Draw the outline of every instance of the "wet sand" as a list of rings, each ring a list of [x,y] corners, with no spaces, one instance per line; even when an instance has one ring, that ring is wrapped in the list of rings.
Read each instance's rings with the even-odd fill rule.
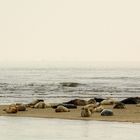
[[[105,121],[110,121],[125,122],[129,122],[140,123],[140,107],[136,107],[136,105],[126,105],[126,108],[128,109],[113,109],[113,106],[111,105],[104,105],[104,108],[108,109],[112,109],[114,113],[114,116],[101,116],[100,113],[93,113],[91,117],[88,117],[84,118],[80,116],[81,111],[81,107],[79,107],[76,109],[71,109],[70,112],[65,112],[57,113],[56,114],[55,109],[50,108],[40,109],[31,108],[27,108],[27,111],[20,111],[15,114],[7,114],[7,113],[3,111],[3,109],[8,107],[8,105],[0,105],[0,116],[9,116],[26,117],[30,117],[47,118],[52,118],[65,119],[82,120],[88,120]]]

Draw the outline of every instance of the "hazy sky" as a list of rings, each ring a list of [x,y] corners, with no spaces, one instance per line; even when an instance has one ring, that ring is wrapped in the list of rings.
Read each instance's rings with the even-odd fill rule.
[[[0,61],[6,62],[9,61],[140,61],[140,0],[0,0]]]

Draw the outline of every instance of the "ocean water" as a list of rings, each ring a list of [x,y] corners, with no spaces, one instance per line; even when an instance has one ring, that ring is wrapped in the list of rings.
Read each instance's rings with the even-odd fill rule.
[[[14,117],[0,117],[0,139],[3,140],[55,140],[78,140],[76,139],[85,140],[93,140],[91,139],[100,140],[110,140],[108,139],[115,140],[139,140],[140,136],[139,129],[140,131],[140,124],[138,123],[126,123],[120,122],[122,123],[114,122],[107,122],[89,121],[73,120],[53,119],[34,118]]]
[[[20,102],[27,103],[33,100],[38,98],[48,100],[48,102],[58,102],[67,101],[71,99],[78,98],[88,99],[95,97],[104,97],[102,98],[109,97],[116,98],[120,100],[127,97],[134,96],[140,96],[140,68],[106,68],[102,67],[98,68],[94,67],[87,67],[83,68],[73,67],[66,68],[60,67],[61,68],[56,67],[40,68],[31,68],[0,68],[0,104],[4,104],[16,102]],[[80,84],[76,87],[65,87],[60,84],[64,82],[76,82]]]

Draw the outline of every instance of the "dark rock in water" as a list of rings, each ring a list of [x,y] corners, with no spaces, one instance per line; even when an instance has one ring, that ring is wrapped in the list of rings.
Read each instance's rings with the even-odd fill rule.
[[[113,116],[113,111],[109,109],[105,109],[101,112],[101,116]]]
[[[79,99],[75,99],[64,103],[65,104],[73,104],[77,106],[83,106],[88,104],[88,101]]]
[[[88,99],[88,104],[96,104],[96,100],[94,98],[89,100]]]
[[[29,86],[34,86],[34,83],[30,83],[30,84],[27,85]]]
[[[79,83],[69,82],[63,82],[65,83],[61,83],[60,82],[61,86],[66,87],[76,87],[80,84]]]
[[[51,107],[54,108],[54,109],[58,107],[59,106],[63,106],[69,109],[76,109],[78,107],[76,105],[72,104],[58,104]]]
[[[95,98],[96,102],[101,102],[106,99],[102,98],[95,97],[94,100]]]
[[[116,109],[125,109],[126,108],[124,103],[120,102],[119,102],[115,103],[115,104],[113,108]]]
[[[121,102],[125,104],[139,104],[140,102],[140,97],[130,97],[128,98],[121,101]]]

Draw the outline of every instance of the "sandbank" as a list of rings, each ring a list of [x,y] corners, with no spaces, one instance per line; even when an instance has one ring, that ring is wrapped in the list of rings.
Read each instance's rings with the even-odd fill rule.
[[[129,122],[140,123],[140,107],[136,107],[136,105],[126,105],[126,108],[128,109],[113,109],[113,106],[111,105],[104,105],[104,108],[108,109],[112,109],[114,113],[114,115],[112,116],[101,116],[100,113],[93,113],[91,117],[84,117],[84,118],[80,116],[81,108],[81,106],[80,106],[76,109],[70,109],[70,112],[65,112],[57,113],[56,114],[55,109],[51,108],[39,109],[31,108],[27,108],[27,111],[20,111],[15,114],[7,114],[7,113],[3,111],[3,109],[8,107],[8,105],[0,105],[0,116],[6,116],[29,117],[49,118],[67,119],[82,120],[88,120],[105,121],[110,121],[125,122]]]

